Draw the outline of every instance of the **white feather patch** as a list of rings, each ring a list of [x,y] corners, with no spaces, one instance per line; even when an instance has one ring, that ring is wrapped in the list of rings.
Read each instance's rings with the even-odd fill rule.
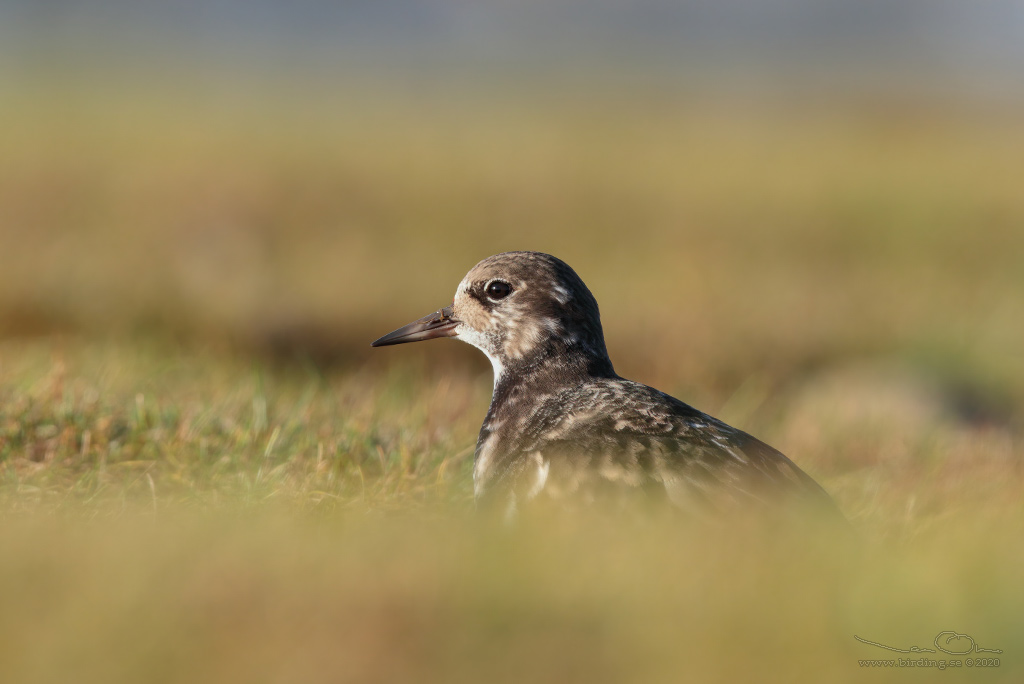
[[[559,303],[563,305],[567,303],[572,299],[572,295],[567,289],[556,283],[552,286],[554,297]]]
[[[531,499],[537,496],[543,489],[546,483],[550,469],[550,461],[544,458],[540,452],[533,452],[531,455],[536,464],[536,479],[527,494],[527,499]]]
[[[504,367],[499,356],[495,351],[496,345],[494,337],[481,332],[465,324],[457,326],[456,333],[456,338],[467,343],[481,350],[488,358],[492,365],[494,376],[494,387],[496,388],[504,372]]]

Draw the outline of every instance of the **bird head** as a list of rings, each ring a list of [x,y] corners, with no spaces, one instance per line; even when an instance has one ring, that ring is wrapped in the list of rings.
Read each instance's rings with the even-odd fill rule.
[[[484,259],[471,269],[458,286],[452,304],[394,331],[371,343],[375,347],[445,337],[455,337],[482,350],[494,364],[496,379],[510,366],[535,366],[548,360],[565,362],[582,358],[592,370],[610,369],[596,300],[581,279],[567,264],[553,256],[537,252],[506,252]]]

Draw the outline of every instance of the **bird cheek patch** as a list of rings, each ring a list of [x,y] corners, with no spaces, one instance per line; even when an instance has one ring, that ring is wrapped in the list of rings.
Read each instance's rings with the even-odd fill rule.
[[[503,326],[509,329],[503,347],[507,358],[522,358],[548,338],[561,338],[567,341],[572,341],[565,337],[561,323],[555,319],[550,317],[532,318],[524,314],[519,317],[519,321],[510,325],[508,321],[502,321]]]
[[[510,327],[504,343],[504,350],[507,357],[515,359],[521,358],[538,345],[543,338],[542,327],[536,320],[524,320],[516,326]]]

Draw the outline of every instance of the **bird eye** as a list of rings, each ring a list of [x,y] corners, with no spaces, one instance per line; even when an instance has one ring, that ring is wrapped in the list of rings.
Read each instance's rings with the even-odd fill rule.
[[[485,288],[485,292],[488,297],[495,300],[499,300],[508,296],[512,290],[511,286],[506,282],[498,280],[495,280],[488,283]]]

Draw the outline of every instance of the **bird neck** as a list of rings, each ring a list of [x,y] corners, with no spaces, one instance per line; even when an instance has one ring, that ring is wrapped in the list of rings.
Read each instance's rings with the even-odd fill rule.
[[[539,397],[552,396],[563,390],[579,386],[593,379],[617,377],[603,344],[596,348],[592,345],[566,344],[560,340],[554,340],[519,358],[492,358],[495,372],[494,389],[484,428],[488,430],[512,423],[519,423],[530,414],[523,406],[537,402]],[[509,421],[510,417],[521,419]]]

